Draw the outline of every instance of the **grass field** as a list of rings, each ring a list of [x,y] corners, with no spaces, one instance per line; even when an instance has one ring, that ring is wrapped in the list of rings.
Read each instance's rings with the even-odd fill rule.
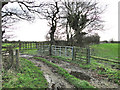
[[[118,47],[120,44],[114,43],[106,43],[102,44],[93,45],[90,47],[94,48],[95,57],[96,56],[110,59],[118,60],[119,54],[118,56],[119,47]]]

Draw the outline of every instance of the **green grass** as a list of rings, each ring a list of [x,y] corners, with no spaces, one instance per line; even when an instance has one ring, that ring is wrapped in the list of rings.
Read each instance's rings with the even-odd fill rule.
[[[118,60],[118,48],[119,50],[118,45],[120,45],[120,44],[116,43],[104,43],[106,44],[101,44],[93,45],[90,47],[94,48],[95,52],[95,54],[96,56],[110,59]]]
[[[21,50],[21,53],[24,54],[37,55],[38,54],[37,49],[31,49],[29,50]]]
[[[59,74],[63,76],[66,80],[77,88],[95,88],[89,84],[90,83],[84,80],[81,80],[77,78],[72,75],[71,75],[64,69],[60,67],[55,64],[50,62],[43,58],[39,57],[34,57],[34,58],[42,61],[53,67],[55,69],[56,69]]]
[[[52,56],[50,57],[54,58],[64,61],[75,64],[79,64],[79,66],[85,69],[88,69],[92,66],[90,64],[86,64],[86,62],[82,62],[77,60],[72,60],[71,58],[59,56]]]
[[[120,45],[120,44],[116,43],[106,43],[102,44],[98,44],[90,46],[94,49],[95,56],[106,58],[111,59],[118,60],[118,48],[119,50],[118,45]],[[2,46],[8,46],[12,45],[12,46],[15,44],[7,43],[3,43]],[[37,44],[34,43],[32,43],[35,48],[35,46]],[[19,49],[19,47],[18,47],[14,49]],[[22,46],[21,48],[23,48]]]
[[[2,43],[2,47],[14,47],[14,46],[18,44],[16,43],[12,44],[14,43]],[[20,48],[18,47],[14,48],[13,49],[13,50],[18,49]],[[6,50],[6,48],[2,48],[2,51]]]
[[[3,88],[47,88],[48,86],[48,84],[46,80],[43,75],[43,72],[39,70],[41,69],[37,67],[32,63],[33,62],[26,60],[28,59],[21,58],[20,63],[21,67],[20,65],[20,68],[18,72],[16,72],[12,70],[5,71],[4,69],[3,82]]]
[[[73,63],[78,64],[81,68],[94,70],[95,71],[99,74],[102,75],[106,75],[107,77],[120,85],[120,71],[117,71],[113,69],[109,66],[105,66],[104,64],[96,62],[98,60],[92,59],[91,60],[91,64],[86,64],[86,62],[82,62],[79,60],[74,60],[73,62],[71,58],[62,57],[58,56],[51,56],[54,58],[58,58],[56,59],[62,60]],[[117,60],[118,62],[118,48],[119,50],[118,45],[117,43],[106,43],[104,44],[93,45],[90,47],[94,48],[95,52],[95,54],[97,57],[101,57],[111,59]],[[23,53],[28,54],[36,55],[37,54],[37,50],[24,50]],[[104,68],[106,70],[101,70]],[[114,63],[109,62],[112,64]],[[97,70],[98,69],[100,70]]]
[[[2,43],[2,44],[3,47],[7,47],[12,46],[12,47],[17,45],[17,47],[13,49],[19,49],[19,43]],[[36,45],[35,43],[30,44],[33,46],[31,47],[34,47],[35,49]],[[25,44],[26,45],[25,48],[31,48],[29,46],[31,45]],[[23,44],[21,44],[21,49],[25,49],[23,47]]]
[[[77,61],[79,60],[74,60],[62,57],[58,56],[52,56],[52,58],[54,58],[68,62],[75,64],[76,64],[80,65],[78,66],[84,69],[89,69],[95,71],[97,71],[95,72],[101,75],[105,75],[109,80],[111,80],[120,85],[120,70],[117,70],[113,69],[109,66],[105,65],[101,63],[98,63],[96,60],[92,59],[91,58],[91,63],[89,64],[84,63],[86,62]]]
[[[2,43],[2,46],[5,46],[3,47],[8,46],[12,44],[9,43]]]

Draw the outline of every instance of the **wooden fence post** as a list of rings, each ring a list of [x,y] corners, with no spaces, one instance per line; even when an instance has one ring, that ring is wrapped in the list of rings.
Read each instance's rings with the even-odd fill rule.
[[[25,47],[27,50],[27,42],[25,42]]]
[[[15,55],[16,59],[15,57],[16,61],[15,69],[18,70],[19,68],[19,51],[20,50],[16,49]]]
[[[21,43],[19,39],[19,50],[21,50]]]
[[[90,64],[90,48],[88,47],[85,49],[87,50],[86,57],[87,60],[87,64]]]
[[[32,50],[32,47],[33,43],[31,41],[30,43],[30,47]]]
[[[38,47],[37,46],[37,42],[34,43],[34,48]]]
[[[23,50],[24,48],[24,42],[22,42]]]
[[[44,45],[42,45],[42,51],[44,55]]]
[[[75,60],[75,47],[72,47],[72,60]]]
[[[29,41],[29,49],[31,49],[31,43]]]
[[[44,46],[41,45],[37,46],[37,51],[38,49],[41,55],[43,54],[43,50],[42,52],[43,48],[43,47]]]
[[[10,64],[8,68],[11,68],[14,62],[14,56],[13,51],[11,47],[9,47],[9,54],[10,60]]]

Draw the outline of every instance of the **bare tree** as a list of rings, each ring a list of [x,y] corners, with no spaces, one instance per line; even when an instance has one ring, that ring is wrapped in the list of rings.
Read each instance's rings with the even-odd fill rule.
[[[37,4],[35,0],[27,0],[25,1],[16,1],[2,2],[2,11],[1,9],[2,15],[2,29],[3,27],[2,36],[3,36],[6,31],[6,27],[7,28],[11,26],[22,19],[22,20],[33,21],[35,18],[36,13],[38,15],[40,14],[40,10],[38,9],[44,4],[38,3]]]
[[[54,40],[56,41],[61,40],[65,40],[67,38],[65,36],[66,32],[61,30],[62,29],[56,29],[55,33],[54,34]],[[45,37],[47,41],[48,41],[52,40],[50,38],[50,34],[49,33],[51,32],[48,32]]]
[[[76,0],[72,1],[66,0],[68,1],[64,1],[63,3],[64,7],[63,6],[64,17],[66,20],[66,25],[67,25],[74,30],[74,33],[71,38],[74,38],[74,42],[75,40],[77,44],[82,44],[82,37],[88,33],[94,30],[103,30],[103,24],[102,24],[103,22],[100,17],[100,16],[103,12],[105,10],[101,10],[100,7],[99,7],[97,2],[89,1]],[[85,31],[86,29],[86,33]],[[68,36],[68,33],[67,34]]]
[[[54,43],[55,43],[54,35],[57,27],[57,23],[59,19],[59,15],[58,12],[59,14],[59,9],[58,2],[52,2],[54,3],[50,2],[52,3],[47,3],[43,8],[42,13],[42,17],[43,15],[44,19],[48,20],[50,28],[49,35],[50,33],[50,37],[51,45]]]
[[[5,32],[5,30],[2,31],[2,28],[8,28],[8,24],[9,26],[11,25],[17,21],[19,21],[21,19],[27,20],[29,21],[34,19],[34,15],[35,13],[38,14],[40,13],[38,9],[38,8],[42,6],[43,5],[38,3],[36,6],[36,3],[34,1],[28,0],[24,1],[20,1],[16,0],[17,1],[13,0],[15,1],[11,0],[13,1],[8,0],[10,1],[6,0],[0,0],[0,13],[1,11],[0,16],[0,88],[2,87],[1,83],[2,83],[1,73],[2,67],[2,39]],[[8,8],[10,7],[8,6],[6,6],[9,4],[17,4],[17,7]]]
[[[57,26],[58,21],[60,17],[59,16],[59,9],[58,2],[54,2],[56,1],[49,3],[45,3],[47,4],[43,7],[42,11],[42,15],[44,19],[48,20],[48,21],[50,28],[49,34],[50,36],[50,40],[51,44],[49,45],[51,45],[55,44],[55,40],[54,37]],[[50,50],[50,55],[52,55],[51,48],[50,48],[49,52]]]

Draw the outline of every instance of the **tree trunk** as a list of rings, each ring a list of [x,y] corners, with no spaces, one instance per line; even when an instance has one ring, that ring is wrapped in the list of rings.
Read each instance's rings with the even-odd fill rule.
[[[52,56],[52,45],[56,44],[55,43],[54,36],[54,32],[51,32],[50,35],[50,40],[51,38],[50,45],[49,55]],[[53,30],[52,29],[52,31],[53,31]]]
[[[76,30],[75,39],[76,37],[76,44],[81,47],[82,45],[83,47],[82,37],[83,37],[80,31],[78,30]]]
[[[0,87],[3,87],[2,86],[2,74],[1,76],[2,70],[2,30],[1,21],[2,23],[1,18],[1,12],[2,6],[2,2],[0,0]],[[1,89],[2,88],[0,88],[0,89]]]
[[[67,42],[69,42],[69,38],[68,27],[68,21],[66,25],[66,30],[67,38]]]

